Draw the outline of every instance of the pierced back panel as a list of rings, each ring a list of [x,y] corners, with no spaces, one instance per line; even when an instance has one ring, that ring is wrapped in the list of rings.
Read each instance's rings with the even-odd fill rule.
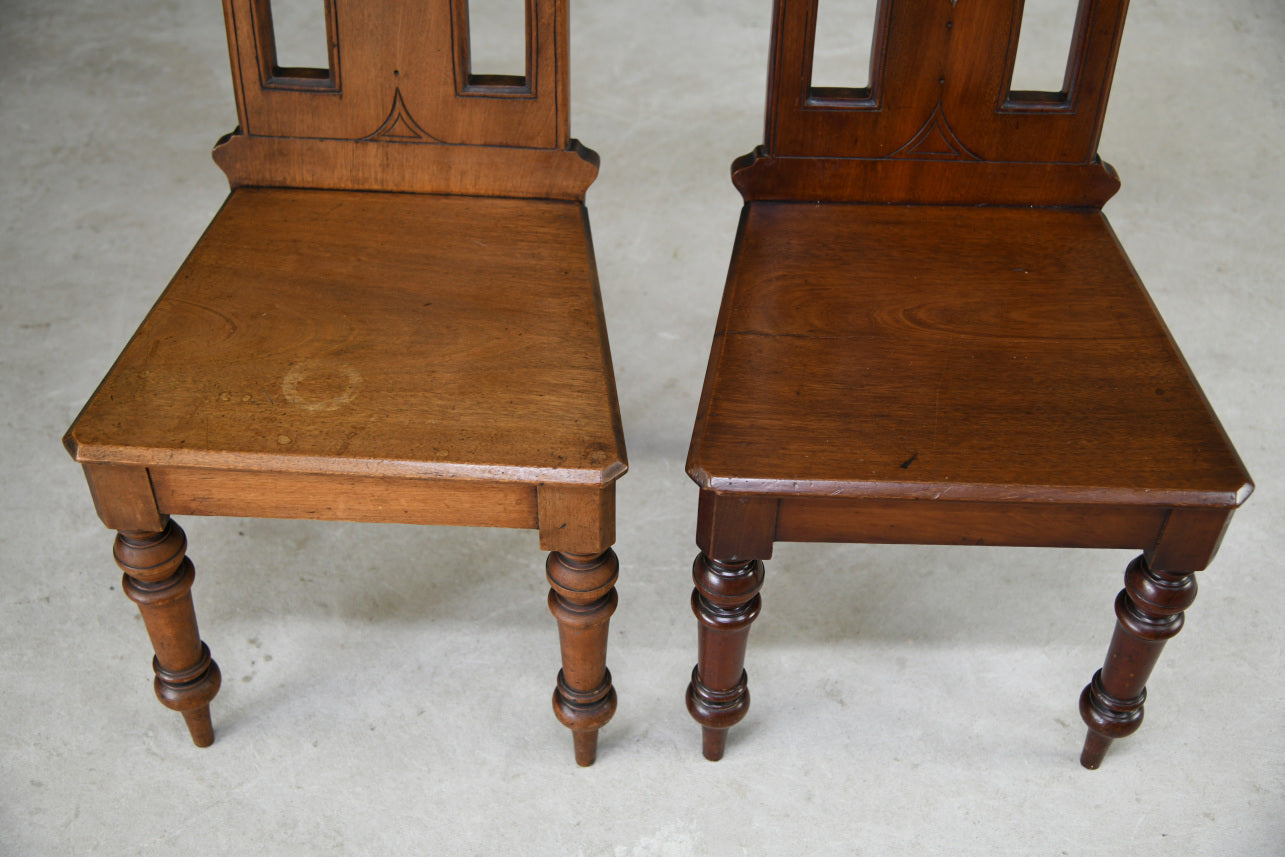
[[[819,88],[811,85],[818,0],[775,0],[765,145],[734,164],[734,181],[747,199],[812,199],[882,202],[1101,206],[1118,188],[1118,180],[1096,153],[1128,0],[1080,0],[1062,92],[1013,91],[1011,86],[1024,0],[880,0],[875,18],[869,87],[858,89]]]
[[[580,199],[596,175],[597,157],[569,137],[568,84],[568,0],[525,0],[526,63],[524,76],[475,74],[471,69],[468,0],[322,0],[326,21],[328,68],[321,69],[281,68],[277,62],[271,0],[223,0],[240,128],[217,145],[214,157],[233,185],[286,186]]]

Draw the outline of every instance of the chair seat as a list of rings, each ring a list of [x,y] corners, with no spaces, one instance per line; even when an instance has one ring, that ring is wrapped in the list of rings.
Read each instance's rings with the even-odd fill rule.
[[[1249,479],[1103,215],[1095,210],[754,202],[747,206],[736,245],[687,468],[702,488],[726,492],[895,499],[940,499],[1235,507],[1249,494]]]
[[[623,471],[625,462],[586,215],[580,203],[316,190],[237,189],[228,200],[67,435],[69,447],[81,462],[285,472],[566,483],[608,483]]]

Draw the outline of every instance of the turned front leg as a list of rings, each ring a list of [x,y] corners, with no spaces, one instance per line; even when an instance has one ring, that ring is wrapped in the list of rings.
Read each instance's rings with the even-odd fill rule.
[[[698,621],[698,662],[687,690],[686,700],[689,712],[702,726],[704,757],[712,762],[721,759],[724,753],[728,729],[742,719],[748,711],[750,701],[744,664],[749,628],[761,609],[760,591],[764,577],[764,566],[758,559],[728,564],[711,558],[702,552],[694,561],[692,607]]]
[[[609,619],[616,609],[618,597],[614,588],[619,566],[615,553],[609,549],[597,557],[551,551],[546,564],[547,577],[551,587],[548,600],[550,610],[558,622],[562,663],[553,697],[553,707],[558,720],[573,731],[576,762],[582,766],[592,765],[596,758],[598,730],[612,718],[617,702],[606,660]]]
[[[194,566],[186,556],[186,538],[182,529],[170,519],[162,532],[150,533],[119,532],[115,543],[114,558],[124,573],[122,584],[126,595],[137,604],[154,648],[155,691],[162,704],[183,714],[193,741],[199,748],[211,745],[215,740],[208,706],[220,687],[221,675],[206,646],[200,639],[190,591],[194,580]]]
[[[1125,575],[1125,587],[1116,598],[1115,609],[1118,620],[1105,663],[1082,693],[1080,701],[1081,714],[1089,729],[1081,757],[1082,766],[1091,769],[1098,769],[1113,739],[1129,736],[1141,726],[1146,695],[1145,685],[1166,642],[1182,629],[1185,611],[1195,600],[1197,589],[1194,573],[1174,573],[1152,570],[1141,555],[1129,565]]]

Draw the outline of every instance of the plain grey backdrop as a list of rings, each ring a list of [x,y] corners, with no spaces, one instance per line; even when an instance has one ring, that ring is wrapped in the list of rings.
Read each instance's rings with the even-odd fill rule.
[[[697,496],[682,467],[740,204],[727,165],[761,140],[770,0],[572,0],[573,132],[603,158],[588,198],[632,469],[619,486],[620,601],[608,658],[621,700],[593,769],[574,767],[569,736],[549,710],[558,654],[535,533],[259,520],[187,519],[201,629],[223,671],[213,748],[198,751],[151,693],[150,649],[82,480],[58,440],[227,193],[207,151],[235,122],[220,4],[214,0],[0,0],[0,417],[4,425],[0,470],[0,855],[424,854],[639,855],[828,854],[1285,854],[1285,674],[1281,518],[1282,238],[1285,6],[1277,0],[1134,0],[1100,150],[1124,181],[1107,213],[1258,485],[1201,584],[1201,595],[1152,678],[1145,726],[1092,773],[1079,768],[1078,693],[1104,656],[1127,553],[1003,549],[782,545],[770,565],[748,661],[755,703],[720,764],[706,763],[681,697],[695,656],[695,625],[688,606]]]

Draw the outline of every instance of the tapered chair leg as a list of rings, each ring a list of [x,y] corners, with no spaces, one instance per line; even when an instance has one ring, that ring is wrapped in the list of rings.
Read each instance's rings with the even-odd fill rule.
[[[1141,555],[1129,565],[1125,575],[1125,587],[1116,598],[1115,609],[1118,621],[1103,668],[1096,673],[1081,695],[1080,712],[1089,729],[1080,763],[1091,770],[1099,767],[1112,741],[1133,734],[1141,725],[1146,694],[1145,685],[1166,642],[1182,629],[1185,611],[1195,600],[1197,589],[1194,573],[1171,573],[1150,569]]]
[[[162,532],[153,533],[119,532],[115,543],[114,558],[124,573],[122,585],[127,596],[138,605],[154,649],[155,691],[162,704],[183,714],[193,741],[199,748],[211,745],[214,739],[209,707],[220,686],[221,674],[206,645],[200,639],[190,591],[194,580],[194,567],[186,555],[186,538],[182,529],[170,519]]]
[[[573,731],[575,758],[580,766],[591,766],[596,759],[598,732],[613,716],[617,702],[606,660],[609,619],[616,609],[618,598],[615,588],[619,565],[615,553],[609,549],[597,557],[550,552],[546,565],[547,577],[551,587],[548,600],[550,610],[558,622],[562,663],[553,697],[553,707],[558,720]]]
[[[760,612],[764,566],[759,560],[725,564],[702,553],[695,560],[693,568],[695,587],[692,596],[692,608],[698,620],[698,662],[687,690],[686,699],[689,712],[702,725],[704,757],[712,762],[721,759],[724,753],[728,729],[742,719],[748,711],[750,701],[744,663],[750,625]]]

